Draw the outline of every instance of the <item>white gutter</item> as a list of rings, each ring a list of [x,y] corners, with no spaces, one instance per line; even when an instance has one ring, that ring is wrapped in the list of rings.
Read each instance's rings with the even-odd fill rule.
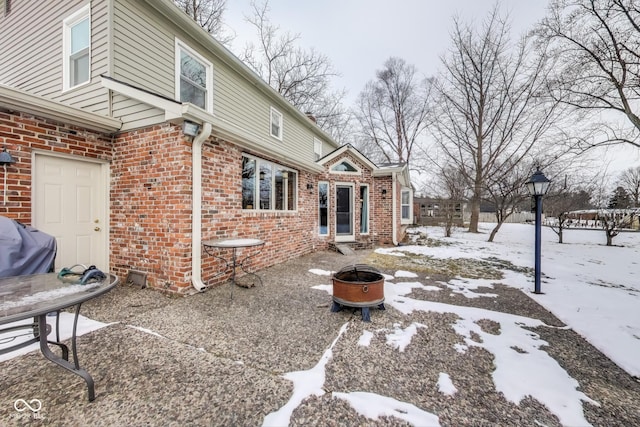
[[[202,229],[201,204],[202,206],[202,147],[205,141],[210,137],[212,130],[212,126],[210,122],[204,122],[202,131],[194,138],[192,145],[192,245],[192,284],[195,289],[201,292],[205,290],[206,286],[202,280],[201,271],[202,247],[201,243]]]
[[[397,189],[396,191],[397,183],[397,173],[393,171],[392,176],[392,242],[394,246],[398,246],[397,235],[397,223],[396,219],[397,215],[396,211],[397,207]]]

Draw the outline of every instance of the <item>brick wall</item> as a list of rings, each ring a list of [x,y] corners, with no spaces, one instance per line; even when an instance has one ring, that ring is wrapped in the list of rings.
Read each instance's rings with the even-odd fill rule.
[[[178,293],[190,286],[191,266],[191,196],[192,188],[191,145],[183,136],[180,127],[164,124],[120,134],[114,141],[114,153],[111,171],[111,241],[111,270],[123,280],[131,269],[147,272],[147,285]]]
[[[148,286],[179,293],[189,290],[191,285],[191,223],[192,191],[191,142],[183,137],[179,126],[161,125],[120,135],[115,141],[112,169],[111,226],[111,256],[113,272],[124,278],[129,270],[146,271]],[[326,243],[317,237],[317,217],[314,190],[307,190],[307,183],[314,182],[313,175],[298,170],[298,211],[289,212],[261,212],[242,209],[242,155],[244,151],[238,146],[216,138],[212,138],[203,145],[202,160],[202,240],[221,238],[257,238],[267,241],[259,255],[252,259],[252,269],[259,269],[326,247]],[[202,278],[206,282],[222,270],[225,264],[203,251]],[[214,278],[211,284],[220,283],[228,278],[228,274]],[[256,156],[262,158],[297,170],[293,165],[288,165],[263,156]],[[239,252],[240,257],[248,251],[253,249],[244,249]],[[230,256],[228,252],[221,252],[220,256]]]
[[[373,177],[370,169],[356,157],[346,151],[345,155],[337,157],[334,161],[325,164],[326,171],[318,177],[319,181],[329,182],[330,192],[330,210],[329,214],[330,234],[326,237],[326,241],[333,241],[335,237],[335,187],[337,183],[353,183],[355,193],[354,220],[356,248],[363,247],[370,248],[375,245],[392,244],[392,205],[392,182],[391,177]],[[369,185],[369,233],[361,234],[360,229],[361,208],[360,199],[360,185]],[[345,174],[329,172],[333,166],[343,161],[348,158],[348,161],[361,170],[361,174]],[[382,189],[386,189],[386,194],[382,195]]]
[[[8,204],[0,204],[0,214],[28,224],[32,224],[32,149],[111,161],[110,228],[110,270],[123,280],[131,269],[146,272],[148,286],[182,294],[191,288],[192,169],[191,165],[192,145],[177,126],[165,124],[123,133],[113,138],[79,128],[0,109],[0,149],[5,146],[17,162],[7,168]],[[252,263],[252,268],[260,269],[320,249],[325,249],[334,236],[335,210],[330,208],[331,236],[318,236],[317,181],[329,181],[333,207],[335,182],[354,182],[356,194],[355,223],[357,240],[362,244],[391,244],[391,225],[392,193],[390,177],[373,178],[367,167],[351,156],[350,161],[363,170],[363,175],[312,174],[287,164],[243,150],[239,146],[213,137],[203,147],[202,239],[229,237],[251,237],[264,239],[267,243]],[[298,170],[298,210],[289,212],[262,212],[242,209],[241,174],[243,152]],[[370,234],[360,236],[359,186],[366,183],[370,187]],[[205,281],[223,268],[220,262],[203,252],[202,276]],[[396,211],[399,230],[400,207],[398,203]],[[381,188],[387,188],[387,195],[382,195]],[[216,281],[221,282],[228,276],[220,276]]]
[[[112,152],[111,140],[109,137],[80,128],[43,119],[24,113],[13,112],[0,108],[0,151],[5,147],[17,163],[7,165],[7,203],[3,204],[4,194],[0,197],[0,215],[15,219],[27,225],[32,225],[32,150],[38,150],[105,160],[110,160]],[[4,191],[4,169],[0,167],[0,190]]]
[[[316,205],[317,187],[314,176],[295,167],[264,156],[255,154],[222,140],[213,138],[203,146],[203,163],[202,240],[221,238],[259,238],[266,242],[260,253],[251,260],[252,268],[264,268],[326,247],[326,242],[318,238]],[[242,209],[242,153],[253,155],[262,159],[298,170],[297,197],[298,195],[297,211],[255,211]],[[205,253],[203,257],[202,277],[205,282],[224,268],[223,263]],[[255,253],[256,249],[242,249],[239,253],[239,258],[248,253]],[[219,255],[229,257],[229,252],[220,251]],[[216,281],[226,280],[227,276],[219,276]],[[315,187],[311,190],[307,189],[308,182]]]
[[[393,243],[393,229],[392,224],[393,200],[392,177],[386,176],[376,178],[376,190],[373,195],[373,203],[377,209],[374,218],[374,227],[377,245],[388,245]],[[382,190],[386,190],[384,194]]]

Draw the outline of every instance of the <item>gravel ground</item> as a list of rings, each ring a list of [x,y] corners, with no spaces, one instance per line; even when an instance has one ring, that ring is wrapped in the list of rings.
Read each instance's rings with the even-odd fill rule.
[[[229,284],[184,298],[168,296],[156,291],[124,285],[82,307],[82,315],[111,325],[78,338],[80,361],[96,382],[96,400],[88,403],[84,381],[45,360],[38,351],[0,363],[3,378],[0,393],[0,425],[125,426],[261,426],[265,416],[287,404],[294,387],[283,373],[312,369],[335,340],[342,325],[348,323],[347,331],[336,341],[326,369],[322,395],[308,397],[293,411],[290,426],[404,426],[409,424],[393,416],[371,420],[359,414],[346,402],[332,396],[332,392],[364,391],[395,398],[438,416],[442,426],[560,426],[558,418],[539,402],[529,397],[517,405],[507,401],[493,386],[493,355],[481,348],[472,347],[465,353],[458,353],[453,346],[464,341],[451,327],[458,317],[450,313],[416,312],[407,316],[388,306],[386,311],[371,309],[371,323],[362,323],[359,310],[347,309],[337,313],[330,312],[331,296],[310,286],[332,283],[329,277],[309,273],[309,269],[337,270],[347,265],[365,261],[370,251],[361,251],[352,257],[322,251],[260,271],[264,285],[248,289],[235,287],[231,301]],[[580,384],[580,390],[601,405],[583,404],[586,419],[594,426],[640,426],[640,384],[571,330],[542,327],[531,329],[550,345],[544,349]],[[448,292],[414,292],[411,297],[457,305],[466,305],[541,319],[548,325],[563,326],[560,321],[521,292],[505,286],[497,286],[489,291],[499,297],[470,299]],[[397,325],[405,328],[415,321],[423,324],[403,353],[386,344],[385,335]],[[40,419],[25,418],[13,408],[19,398],[41,400]],[[459,391],[452,397],[438,392],[437,381],[440,372],[448,372]],[[499,334],[499,325],[488,320],[479,322],[485,332]],[[357,344],[364,330],[375,332],[368,348]],[[425,284],[442,286],[422,274],[419,279]],[[130,326],[148,329],[160,335],[149,334]]]

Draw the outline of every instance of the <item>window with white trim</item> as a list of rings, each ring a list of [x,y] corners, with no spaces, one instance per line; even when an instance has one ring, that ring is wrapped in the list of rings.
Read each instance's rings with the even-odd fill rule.
[[[315,160],[319,160],[322,156],[322,141],[319,139],[314,137],[314,150]]]
[[[411,221],[411,190],[401,190],[401,216],[402,222]]]
[[[282,141],[283,137],[283,115],[279,111],[272,107],[271,106],[270,113],[270,135]]]
[[[369,234],[369,185],[361,185],[360,188],[360,234]]]
[[[91,58],[90,52],[91,40],[91,26],[90,5],[87,5],[63,20],[63,90],[67,90],[86,83],[90,82]]]
[[[329,234],[329,182],[318,182],[318,195],[319,217],[319,228],[318,232],[320,236],[325,236]]]
[[[346,160],[344,160],[332,166],[330,170],[333,174],[333,172],[344,173],[360,173],[360,170],[350,162]]]
[[[210,112],[212,111],[212,64],[203,57],[187,46],[182,42],[176,39],[175,55],[176,77],[176,98],[181,102],[188,102]]]
[[[295,170],[255,157],[243,154],[242,171],[242,209],[254,210],[291,211],[297,210],[297,189],[298,175]]]

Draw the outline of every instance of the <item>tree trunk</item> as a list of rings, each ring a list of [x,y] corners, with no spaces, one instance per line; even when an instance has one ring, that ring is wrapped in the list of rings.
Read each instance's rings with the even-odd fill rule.
[[[562,226],[560,226],[558,232],[557,231],[558,237],[558,243],[562,244],[563,242],[563,230]]]
[[[608,229],[605,229],[607,240],[606,246],[612,246],[612,243],[613,237],[609,231]]]
[[[478,159],[476,162],[476,169],[474,183],[471,211],[471,215],[469,227],[469,232],[478,233],[478,227],[480,210],[482,182],[482,172],[481,168],[482,150],[482,140],[479,138],[478,147],[478,154],[477,152]]]
[[[488,242],[493,242],[495,236],[503,223],[503,221],[499,222],[498,222],[491,232],[489,237]]]

